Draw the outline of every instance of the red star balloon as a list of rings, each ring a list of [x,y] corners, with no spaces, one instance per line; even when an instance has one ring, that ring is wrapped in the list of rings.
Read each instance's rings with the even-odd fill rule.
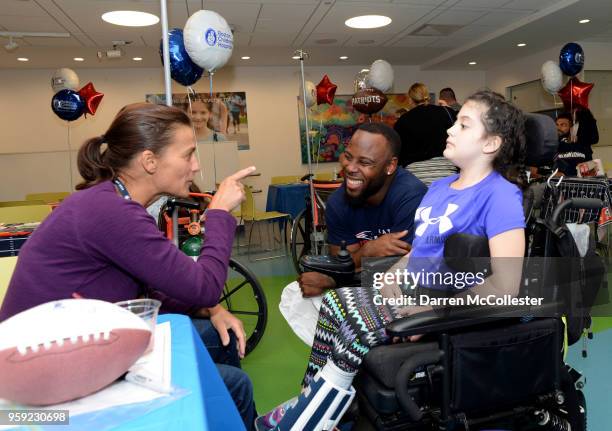
[[[568,81],[564,87],[559,90],[559,95],[561,98],[566,109],[571,111],[576,108],[588,109],[588,96],[594,85],[593,83],[587,83],[580,81],[578,78],[574,77]]]
[[[96,91],[92,83],[90,82],[78,91],[79,95],[84,99],[86,108],[85,109],[86,114],[94,115],[104,95],[104,94]]]
[[[327,75],[325,74],[320,83],[316,85],[317,100],[317,104],[319,105],[324,103],[333,104],[333,101],[337,86],[330,81]]]

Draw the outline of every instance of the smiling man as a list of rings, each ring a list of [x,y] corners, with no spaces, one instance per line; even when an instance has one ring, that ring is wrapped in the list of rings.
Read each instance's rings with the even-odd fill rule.
[[[426,186],[411,173],[398,166],[398,157],[401,147],[400,137],[392,128],[382,123],[363,123],[355,132],[340,159],[344,180],[344,184],[328,198],[325,215],[331,254],[336,255],[340,249],[340,245],[344,240],[357,268],[361,268],[361,259],[365,257],[378,257],[404,255],[409,252],[414,230],[415,212],[427,190]],[[307,272],[300,275],[297,282],[288,285],[282,293],[280,309],[290,325],[305,342],[312,341],[321,298],[315,298],[311,301],[300,298],[319,297],[325,290],[338,287],[332,278],[316,272]]]

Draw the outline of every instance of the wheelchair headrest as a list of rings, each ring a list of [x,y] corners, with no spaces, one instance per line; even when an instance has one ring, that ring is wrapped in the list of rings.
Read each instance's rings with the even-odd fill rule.
[[[525,113],[526,154],[526,165],[531,166],[541,166],[551,164],[558,148],[558,138],[556,125],[553,119],[547,115],[534,113]]]

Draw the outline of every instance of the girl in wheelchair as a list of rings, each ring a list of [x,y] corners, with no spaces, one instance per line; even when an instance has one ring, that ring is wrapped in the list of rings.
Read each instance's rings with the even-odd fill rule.
[[[469,97],[465,102],[454,125],[449,130],[444,156],[460,168],[460,173],[435,182],[431,186],[415,215],[415,238],[408,258],[442,258],[444,251],[444,239],[453,234],[462,233],[487,237],[491,257],[507,257],[522,258],[525,250],[524,221],[521,190],[502,176],[509,164],[524,160],[525,145],[524,118],[520,110],[509,103],[499,94],[489,91],[480,91]],[[311,353],[299,396],[284,403],[256,420],[257,430],[329,430],[334,428],[350,404],[355,394],[352,382],[365,356],[372,347],[391,342],[384,327],[394,320],[414,313],[415,309],[387,304],[376,305],[373,297],[378,293],[368,287],[333,289],[324,296]],[[520,270],[515,274],[508,272],[508,268],[500,268],[504,278],[519,288]],[[526,183],[526,178],[520,175],[517,181],[521,186]],[[386,296],[398,295],[398,291],[392,289]]]

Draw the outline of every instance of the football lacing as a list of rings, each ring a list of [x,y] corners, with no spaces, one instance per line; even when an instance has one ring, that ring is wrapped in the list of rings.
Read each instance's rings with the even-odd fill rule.
[[[90,334],[74,335],[68,338],[59,338],[55,340],[47,340],[41,343],[32,345],[17,345],[17,350],[22,356],[26,355],[29,348],[33,353],[37,353],[41,349],[50,350],[54,344],[60,347],[64,346],[65,341],[69,340],[71,344],[77,344],[80,338],[83,343],[96,342],[102,340],[106,341],[110,340],[110,330]]]

